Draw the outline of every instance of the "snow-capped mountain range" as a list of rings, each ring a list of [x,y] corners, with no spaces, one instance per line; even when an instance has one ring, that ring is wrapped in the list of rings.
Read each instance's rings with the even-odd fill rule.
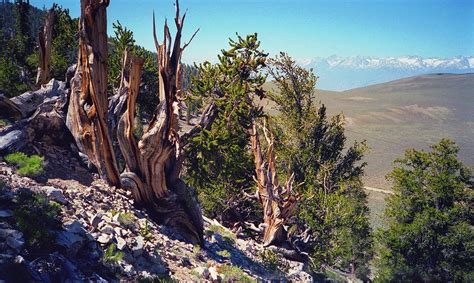
[[[358,56],[350,57],[342,57],[334,55],[326,58],[318,58],[297,62],[305,67],[312,68],[319,77],[317,88],[331,90],[345,90],[398,79],[405,77],[433,73],[467,73],[474,72],[474,56],[459,56],[451,58],[425,58],[418,56],[387,57],[383,58]]]

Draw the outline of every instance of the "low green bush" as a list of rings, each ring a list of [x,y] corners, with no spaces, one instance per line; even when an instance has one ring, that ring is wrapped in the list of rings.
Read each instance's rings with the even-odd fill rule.
[[[129,212],[124,212],[126,213],[120,213],[118,217],[118,222],[122,225],[127,226],[131,226],[135,224],[136,219],[133,213]]]
[[[10,125],[9,121],[4,119],[0,119],[0,127],[5,127]]]
[[[22,190],[17,195],[15,199],[17,205],[14,211],[14,217],[17,227],[24,235],[27,246],[39,249],[48,249],[54,241],[54,235],[51,231],[59,227],[59,215],[61,211],[60,205],[58,203],[51,201],[43,194],[36,193],[26,190]]]
[[[250,277],[243,271],[237,267],[228,265],[224,265],[220,267],[219,267],[217,271],[223,276],[223,281],[228,282],[255,282],[255,280],[254,280]]]
[[[113,266],[118,264],[123,258],[124,254],[122,251],[116,250],[116,245],[114,244],[112,244],[108,246],[108,247],[104,252],[103,258],[102,259],[105,264],[113,265]]]
[[[227,250],[221,250],[217,252],[217,256],[218,255],[225,258],[230,258],[231,256],[230,252]]]
[[[43,173],[44,171],[43,163],[44,159],[43,157],[36,155],[28,156],[24,153],[20,152],[16,152],[5,156],[5,161],[11,164],[18,166],[18,172],[20,175],[31,176],[36,176]]]
[[[145,222],[144,226],[140,228],[139,233],[143,238],[147,240],[151,240],[153,235],[152,235],[151,231],[149,227],[148,221],[145,221]]]
[[[235,243],[236,239],[236,235],[229,231],[218,225],[213,224],[208,227],[208,231],[216,233],[221,235],[222,239],[232,245]]]
[[[288,264],[280,259],[282,257],[275,252],[271,250],[266,249],[261,252],[258,253],[258,255],[263,264],[270,270],[271,270],[277,273],[282,272],[286,272],[289,268]]]

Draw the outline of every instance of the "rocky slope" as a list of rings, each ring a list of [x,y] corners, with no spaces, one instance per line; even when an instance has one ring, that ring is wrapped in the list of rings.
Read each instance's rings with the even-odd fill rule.
[[[45,173],[37,177],[31,178],[19,175],[14,167],[0,159],[0,279],[9,282],[41,281],[45,282],[84,281],[101,282],[127,280],[169,279],[173,280],[250,281],[270,279],[286,279],[296,281],[311,281],[311,276],[305,272],[306,266],[302,263],[287,260],[271,249],[265,249],[255,240],[236,235],[213,220],[206,219],[205,244],[200,247],[186,243],[171,229],[154,223],[145,212],[136,208],[129,192],[109,186],[88,171],[69,149],[53,145],[54,141],[42,139],[26,148],[25,153],[44,155]],[[36,212],[24,215],[20,211],[30,212],[28,204],[21,204],[24,193],[36,196],[46,196],[46,203],[51,201],[58,208],[57,225],[47,226],[48,220],[35,220]],[[20,224],[33,218],[32,224],[40,231],[47,229],[46,234],[52,241],[42,245],[42,249],[34,248],[29,237],[36,235]],[[46,241],[46,237],[35,237],[39,241]]]

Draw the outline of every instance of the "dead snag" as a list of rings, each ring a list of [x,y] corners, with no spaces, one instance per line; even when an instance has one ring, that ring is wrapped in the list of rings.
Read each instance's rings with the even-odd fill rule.
[[[158,56],[159,98],[159,105],[147,129],[139,141],[133,134],[136,101],[139,89],[141,69],[144,60],[131,56],[128,86],[128,98],[125,111],[118,124],[117,132],[120,148],[126,164],[125,171],[120,175],[122,186],[130,189],[136,201],[150,211],[163,223],[175,228],[191,241],[201,242],[203,235],[203,222],[200,208],[191,191],[179,177],[181,169],[181,140],[179,134],[178,117],[179,103],[181,88],[181,60],[182,52],[189,43],[181,47],[181,38],[183,25],[186,14],[180,16],[178,0],[176,3],[176,14],[175,18],[176,32],[173,44],[169,28],[166,21],[164,27],[164,41],[160,45],[157,39],[155,27],[155,20],[153,15],[153,33]]]
[[[54,9],[54,5],[47,13],[44,25],[42,29],[40,29],[38,37],[39,43],[39,47],[40,55],[36,81],[36,85],[39,86],[48,82],[49,72],[49,67],[51,54],[52,42],[52,36],[53,26],[55,18],[55,13]]]
[[[81,0],[81,15],[79,25],[79,47],[78,62],[75,75],[71,82],[71,92],[67,120],[67,125],[74,137],[79,150],[88,157],[89,161],[97,168],[101,177],[113,185],[119,185],[119,174],[113,149],[107,126],[108,97],[107,90],[107,58],[108,54],[106,24],[106,10],[109,0]]]
[[[294,179],[293,175],[290,176],[283,187],[279,183],[276,171],[273,140],[273,136],[268,134],[264,124],[262,128],[268,145],[267,151],[266,162],[263,156],[256,124],[254,123],[252,129],[251,141],[256,169],[256,179],[258,187],[257,193],[259,201],[263,207],[264,215],[264,246],[268,246],[274,244],[280,244],[286,241],[287,235],[283,226],[289,219],[297,206],[298,198],[292,191],[292,187]]]

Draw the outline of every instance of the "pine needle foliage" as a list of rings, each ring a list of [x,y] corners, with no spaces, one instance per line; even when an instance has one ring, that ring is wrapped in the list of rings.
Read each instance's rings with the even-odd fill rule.
[[[255,219],[258,207],[254,200],[250,200],[244,197],[244,193],[253,192],[255,184],[253,180],[254,166],[249,146],[250,137],[249,132],[252,120],[263,115],[263,110],[255,105],[254,100],[263,97],[263,88],[266,78],[262,71],[265,66],[267,54],[260,50],[260,42],[255,34],[244,37],[238,35],[236,40],[230,39],[230,49],[222,51],[217,64],[206,62],[198,66],[199,75],[193,81],[193,94],[203,100],[203,104],[215,103],[218,113],[216,118],[209,129],[205,129],[193,139],[185,154],[187,162],[186,178],[189,184],[196,188],[204,213],[211,217],[219,218],[224,223]]]
[[[297,212],[293,219],[289,234],[294,243],[302,249],[310,252],[314,267],[318,270],[323,264],[335,266],[363,279],[367,279],[369,274],[368,265],[372,257],[372,241],[368,218],[367,196],[364,191],[361,179],[365,163],[361,162],[366,147],[364,142],[348,145],[344,130],[344,119],[342,115],[328,116],[324,105],[316,103],[315,86],[317,79],[312,70],[305,69],[297,65],[294,60],[285,53],[281,54],[270,61],[268,70],[278,90],[269,94],[270,99],[276,103],[279,114],[273,120],[277,141],[277,155],[280,159],[279,163],[280,171],[293,173],[301,196]]]
[[[379,270],[376,282],[472,282],[474,278],[474,234],[473,229],[474,220],[473,199],[474,193],[473,176],[466,166],[457,159],[459,148],[455,143],[444,138],[439,143],[432,146],[429,152],[422,150],[407,150],[404,157],[396,160],[395,167],[388,177],[393,181],[393,195],[389,197],[385,213],[388,220],[387,229],[379,231],[378,240],[380,244],[378,266]]]

